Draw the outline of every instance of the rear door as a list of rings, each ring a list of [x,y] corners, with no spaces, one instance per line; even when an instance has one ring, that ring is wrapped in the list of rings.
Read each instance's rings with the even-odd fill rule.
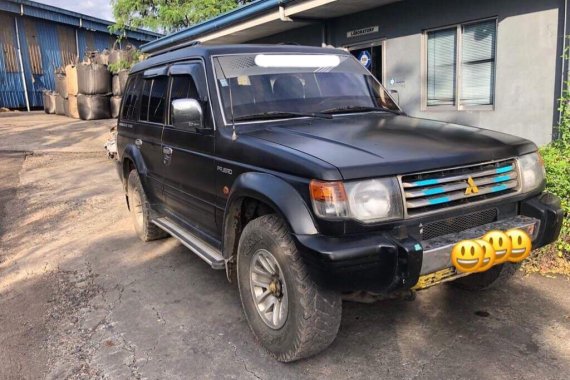
[[[135,142],[140,151],[146,166],[147,172],[146,178],[142,179],[145,190],[150,199],[151,203],[162,203],[165,201],[163,191],[163,186],[165,170],[162,160],[161,138],[165,120],[166,100],[168,85],[167,67],[160,67],[145,71],[142,77],[141,94],[140,104],[138,113],[139,117],[135,133],[138,138]]]
[[[166,202],[170,213],[199,235],[214,244],[216,239],[215,198],[214,192],[216,167],[213,155],[214,151],[214,127],[209,106],[204,65],[199,61],[177,64],[170,67],[170,104],[177,99],[189,98],[198,100],[202,106],[204,114],[204,124],[201,128],[193,127],[177,128],[172,125],[168,116],[162,138],[163,162],[166,167],[166,179],[164,183]]]

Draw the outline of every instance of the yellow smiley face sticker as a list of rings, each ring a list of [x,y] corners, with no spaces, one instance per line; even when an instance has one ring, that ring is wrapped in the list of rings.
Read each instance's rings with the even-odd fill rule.
[[[488,232],[481,238],[491,244],[495,251],[495,264],[500,264],[505,262],[509,259],[511,252],[511,239],[505,233],[501,231],[496,230]]]
[[[495,264],[496,258],[495,251],[493,247],[490,243],[486,241],[481,239],[476,239],[476,243],[480,245],[483,251],[483,260],[482,265],[478,268],[477,272],[482,272],[487,270],[491,268]]]
[[[514,262],[518,262],[522,261],[527,258],[530,254],[532,250],[532,243],[531,239],[527,233],[520,229],[512,229],[507,231],[506,230],[506,235],[510,238],[512,247],[510,256],[508,261]]]
[[[482,265],[484,256],[482,247],[473,240],[465,240],[456,244],[453,248],[451,254],[451,260],[456,269],[461,272],[475,272]]]

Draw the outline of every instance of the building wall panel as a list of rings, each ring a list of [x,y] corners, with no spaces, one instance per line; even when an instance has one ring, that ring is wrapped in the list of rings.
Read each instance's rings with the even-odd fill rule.
[[[71,27],[63,25],[58,25],[57,28],[62,65],[67,65],[77,61],[77,51],[75,35],[75,29]]]
[[[43,104],[42,95],[42,91],[46,89],[52,90],[55,89],[55,70],[63,65],[62,54],[61,54],[57,24],[41,20],[29,18],[20,18],[20,29],[22,48],[22,53],[29,99],[31,107],[41,107]],[[41,62],[42,68],[41,72],[34,71],[32,60],[35,56],[33,50],[36,45],[38,46],[41,54]]]
[[[19,62],[18,58],[17,43],[15,29],[14,17],[0,12],[0,24],[2,27],[0,30],[0,107],[15,108],[19,108],[25,106],[25,99]]]
[[[398,91],[400,104],[409,115],[413,116],[481,127],[525,137],[541,145],[550,141],[552,137],[552,127],[557,121],[557,99],[559,95],[560,70],[556,67],[562,54],[561,45],[563,34],[560,10],[563,2],[558,0],[520,0],[515,2],[507,0],[480,0],[476,2],[463,0],[408,0],[338,19],[331,23],[331,41],[336,46],[348,46],[376,40],[384,41],[385,59],[384,75],[388,89]],[[422,92],[425,87],[424,68],[422,62],[425,58],[425,47],[422,42],[424,30],[495,17],[498,23],[497,36],[495,102],[493,110],[446,110],[426,109],[423,105]],[[347,32],[371,26],[379,26],[379,32],[348,39]]]
[[[110,49],[112,48],[115,41],[114,37],[108,33],[94,32],[93,35],[93,44],[94,50],[96,50],[100,51],[104,49]]]

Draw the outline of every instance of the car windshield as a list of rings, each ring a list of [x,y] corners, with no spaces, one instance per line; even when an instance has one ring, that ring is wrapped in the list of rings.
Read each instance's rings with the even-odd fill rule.
[[[355,59],[351,55],[333,54],[242,54],[236,55],[218,56],[214,58],[216,81],[221,98],[222,106],[227,121],[261,120],[307,116],[312,117],[324,117],[339,113],[378,111],[399,112],[398,108],[382,85]]]

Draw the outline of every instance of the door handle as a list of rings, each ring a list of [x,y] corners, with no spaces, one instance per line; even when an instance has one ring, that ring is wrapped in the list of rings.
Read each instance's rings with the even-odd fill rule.
[[[167,146],[163,146],[162,150],[163,154],[163,164],[167,166],[170,165],[171,160],[172,156],[173,150],[172,148]]]
[[[135,145],[138,147],[142,146],[143,143],[141,139],[136,139],[135,141]]]

